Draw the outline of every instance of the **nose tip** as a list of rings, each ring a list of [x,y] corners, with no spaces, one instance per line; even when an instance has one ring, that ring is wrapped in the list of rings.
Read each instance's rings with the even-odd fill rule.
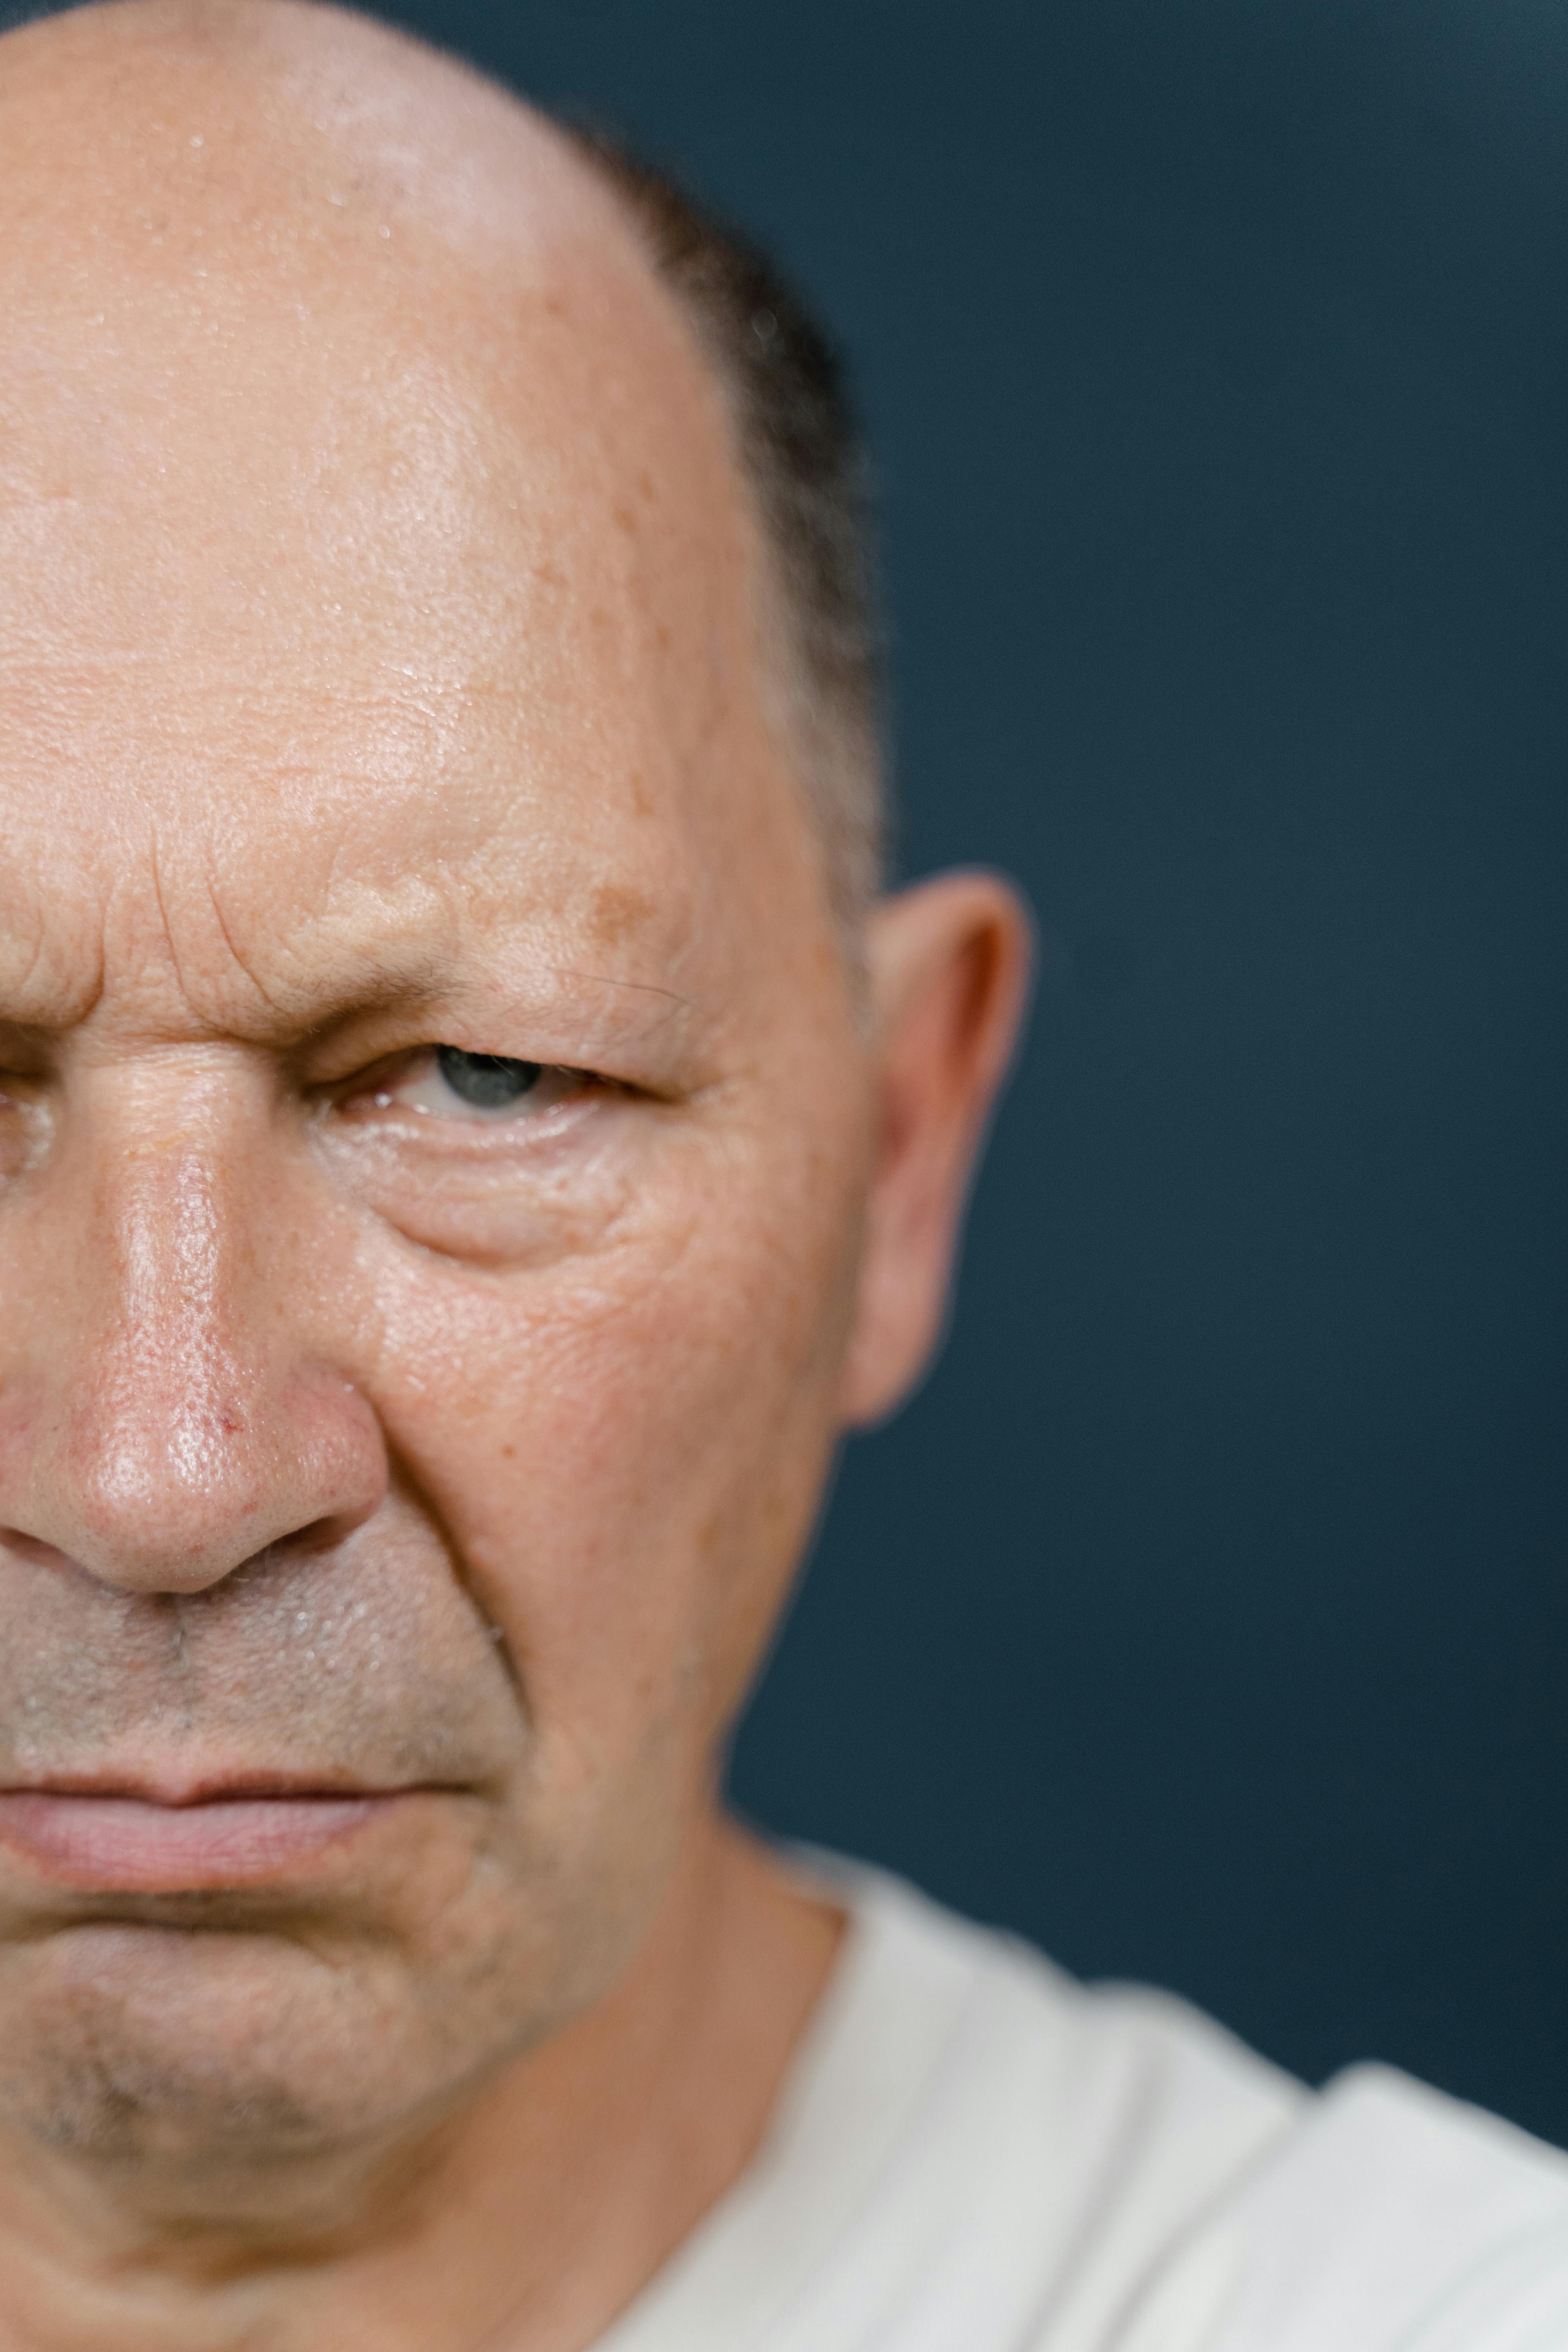
[[[296,1371],[265,1414],[206,1394],[163,1400],[146,1393],[106,1412],[103,1399],[77,1401],[53,1443],[34,1444],[20,1508],[0,1509],[20,1533],[47,1545],[100,1581],[127,1591],[193,1594],[210,1588],[280,1542],[306,1539],[324,1545],[342,1539],[373,1512],[387,1483],[384,1451],[374,1417],[356,1389],[330,1374]]]
[[[313,1196],[282,1208],[292,1169],[269,1152],[270,1116],[258,1076],[226,1047],[91,1067],[82,1079],[60,1153],[18,1217],[1,1227],[0,1286],[8,1310],[0,1327],[0,1526],[44,1544],[100,1581],[132,1591],[198,1592],[286,1539],[342,1535],[367,1517],[385,1490],[389,1469],[378,1419],[339,1357],[358,1328]]]

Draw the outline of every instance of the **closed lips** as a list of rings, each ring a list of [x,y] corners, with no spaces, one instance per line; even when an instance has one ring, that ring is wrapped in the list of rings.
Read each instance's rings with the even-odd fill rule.
[[[16,1790],[0,1794],[0,1843],[49,1878],[86,1890],[164,1892],[234,1885],[282,1877],[361,1831],[411,1792],[297,1791],[214,1795],[177,1804],[122,1792]]]

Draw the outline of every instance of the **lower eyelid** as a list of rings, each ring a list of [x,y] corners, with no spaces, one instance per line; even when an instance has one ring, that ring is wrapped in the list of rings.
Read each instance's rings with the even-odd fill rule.
[[[541,1066],[541,1080],[512,1103],[489,1108],[466,1104],[452,1093],[432,1061],[421,1069],[357,1088],[341,1099],[344,1110],[374,1111],[391,1116],[401,1110],[434,1123],[488,1128],[535,1124],[580,1096],[617,1091],[613,1083],[588,1072],[549,1065]],[[429,1087],[433,1098],[426,1103],[409,1099],[416,1091]]]

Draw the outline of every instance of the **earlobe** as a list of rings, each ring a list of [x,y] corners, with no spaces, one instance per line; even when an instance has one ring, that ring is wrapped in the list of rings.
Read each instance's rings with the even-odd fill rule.
[[[980,871],[938,877],[881,903],[870,919],[868,959],[877,1021],[878,1141],[841,1402],[846,1427],[874,1422],[896,1408],[924,1370],[940,1339],[965,1198],[987,1121],[1016,1045],[1026,999],[1031,957],[1031,926],[1021,896],[1003,878]]]

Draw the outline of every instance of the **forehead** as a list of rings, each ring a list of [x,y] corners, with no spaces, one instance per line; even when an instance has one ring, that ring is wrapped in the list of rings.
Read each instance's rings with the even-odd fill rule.
[[[502,251],[468,247],[374,170],[354,178],[331,141],[292,184],[255,166],[205,179],[195,110],[163,102],[145,171],[124,164],[113,188],[56,186],[28,210],[26,171],[8,163],[0,284],[0,826],[14,850],[0,887],[13,901],[31,876],[76,877],[84,908],[126,889],[150,843],[243,898],[313,900],[349,865],[359,885],[525,858],[534,878],[566,876],[665,906],[742,854],[776,759],[754,689],[754,544],[717,394],[667,303],[596,192],[573,184]]]

